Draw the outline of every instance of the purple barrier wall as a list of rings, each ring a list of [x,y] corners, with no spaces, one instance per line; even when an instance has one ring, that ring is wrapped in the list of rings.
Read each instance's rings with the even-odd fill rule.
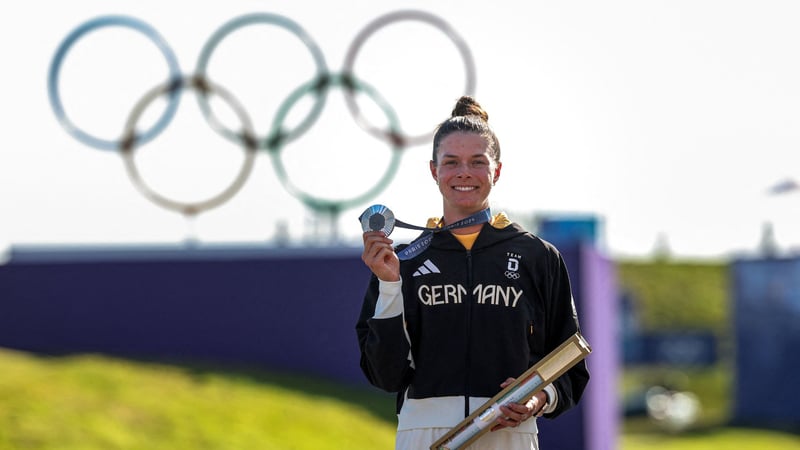
[[[0,267],[0,346],[43,353],[98,352],[130,357],[195,359],[211,362],[249,363],[285,370],[306,372],[342,381],[363,383],[354,328],[370,271],[361,263],[359,250],[298,250],[294,251],[200,250],[181,251],[157,249],[131,250],[107,249],[95,251],[18,252],[10,264]]]
[[[592,347],[592,353],[586,359],[591,378],[582,400],[577,407],[553,420],[539,419],[541,448],[551,450],[616,450],[620,415],[618,404],[617,385],[619,358],[617,291],[616,276],[613,263],[599,253],[593,245],[574,242],[558,242],[558,246],[567,264],[583,334]]]
[[[593,350],[593,354],[588,357],[587,363],[592,377],[585,395],[586,407],[585,414],[588,418],[585,433],[587,437],[586,450],[613,450],[617,448],[617,439],[621,414],[617,389],[621,359],[619,314],[617,280],[615,265],[592,246],[581,246],[583,267],[580,276],[581,290],[583,297],[581,303],[584,315],[587,319],[582,325],[583,331]]]

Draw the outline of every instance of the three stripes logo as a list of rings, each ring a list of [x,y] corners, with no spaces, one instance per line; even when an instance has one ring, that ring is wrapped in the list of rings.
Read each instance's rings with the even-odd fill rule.
[[[418,267],[416,271],[413,273],[413,277],[435,273],[440,273],[439,268],[428,259],[424,261],[422,265]]]

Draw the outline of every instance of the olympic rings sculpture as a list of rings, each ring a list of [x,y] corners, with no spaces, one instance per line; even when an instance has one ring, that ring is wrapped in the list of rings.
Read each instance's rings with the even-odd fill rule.
[[[192,75],[183,75],[174,53],[164,39],[152,26],[135,17],[114,15],[96,17],[80,25],[67,35],[58,47],[51,63],[48,75],[48,97],[56,118],[67,133],[85,145],[104,151],[119,151],[123,156],[128,175],[140,192],[159,206],[188,215],[193,215],[220,205],[236,194],[244,184],[252,169],[257,150],[265,150],[270,155],[276,175],[288,192],[314,211],[334,213],[364,202],[384,189],[395,175],[404,147],[425,143],[432,137],[432,132],[409,136],[402,132],[394,110],[375,88],[355,76],[353,70],[358,53],[366,40],[382,27],[398,21],[419,21],[440,29],[455,45],[464,63],[466,81],[463,91],[455,94],[473,94],[475,87],[475,65],[468,47],[459,34],[442,19],[429,13],[415,10],[401,10],[378,17],[357,34],[348,49],[341,73],[331,72],[318,45],[302,27],[287,17],[270,13],[250,13],[229,20],[210,36],[202,48]],[[59,81],[62,65],[69,51],[77,41],[89,33],[102,28],[115,26],[128,28],[144,35],[157,47],[166,61],[169,72],[168,79],[147,92],[130,112],[120,140],[103,139],[86,132],[68,117],[62,104]],[[392,150],[392,158],[378,183],[362,194],[348,199],[333,200],[321,198],[305,192],[292,183],[280,156],[283,148],[308,130],[322,113],[328,93],[333,88],[342,89],[348,109],[358,125],[368,133],[388,144]],[[230,141],[245,148],[245,158],[236,178],[220,193],[208,199],[195,202],[183,202],[168,198],[147,186],[140,174],[133,157],[136,148],[148,143],[165,130],[177,112],[182,92],[186,88],[194,91],[203,116],[212,129]],[[239,29],[256,24],[276,26],[290,32],[304,44],[311,54],[315,67],[314,77],[303,83],[286,98],[276,112],[267,135],[257,136],[247,112],[230,92],[210,80],[206,73],[209,61],[220,42]],[[363,116],[355,99],[356,93],[366,94],[384,113],[389,125],[383,128],[374,125]],[[209,102],[211,95],[221,98],[233,110],[242,125],[240,130],[229,129],[218,119]],[[167,95],[167,106],[151,127],[138,133],[136,125],[148,106],[156,99]],[[294,106],[302,97],[313,96],[313,103],[307,115],[292,129],[284,129],[284,122]]]

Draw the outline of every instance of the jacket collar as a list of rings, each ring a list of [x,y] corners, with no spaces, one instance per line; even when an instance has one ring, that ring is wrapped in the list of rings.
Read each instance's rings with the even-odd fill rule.
[[[493,215],[489,223],[484,223],[481,229],[480,233],[473,246],[472,251],[491,246],[501,242],[518,236],[527,233],[519,224],[512,222],[504,212]],[[431,243],[431,247],[443,250],[463,250],[464,248],[456,238],[449,232],[436,233]],[[428,227],[442,227],[442,218],[432,218],[428,220]]]

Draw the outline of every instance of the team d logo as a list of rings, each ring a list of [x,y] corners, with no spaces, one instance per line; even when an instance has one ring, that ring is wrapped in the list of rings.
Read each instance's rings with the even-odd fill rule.
[[[514,256],[509,256],[507,263],[507,269],[505,272],[505,276],[510,279],[517,279],[520,277],[519,270],[519,259]]]

